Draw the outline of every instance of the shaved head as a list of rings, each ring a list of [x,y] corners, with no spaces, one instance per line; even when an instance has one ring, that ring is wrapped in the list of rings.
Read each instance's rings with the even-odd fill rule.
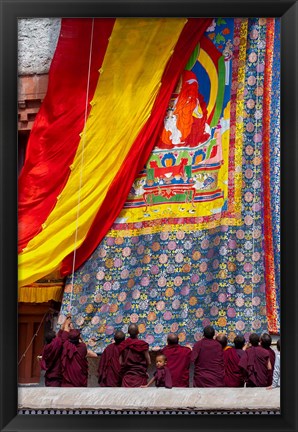
[[[128,332],[131,338],[136,338],[139,333],[138,326],[135,324],[130,324],[128,328]]]
[[[221,345],[223,349],[227,346],[228,339],[227,338],[224,334],[218,334],[216,337],[216,339]]]
[[[211,325],[207,325],[209,326],[204,327],[203,332],[204,337],[208,339],[213,339],[214,335],[215,335],[215,331],[213,327]]]
[[[119,330],[117,330],[114,335],[114,339],[116,344],[120,344],[125,338],[125,335],[123,331]]]
[[[234,345],[236,349],[242,349],[245,344],[245,340],[244,336],[240,335],[237,335],[234,339]]]
[[[260,337],[257,333],[254,333],[250,334],[249,338],[249,342],[250,342],[252,346],[257,346],[259,345]]]
[[[52,330],[48,331],[45,335],[45,339],[47,344],[51,343],[54,338],[56,337],[56,333],[53,331]]]
[[[167,361],[167,357],[163,354],[157,354],[156,356],[156,360],[159,358],[161,358],[165,361]]]
[[[271,346],[272,340],[271,336],[267,333],[266,333],[262,334],[262,335],[260,339],[261,343],[261,346],[265,348],[269,348]]]
[[[179,338],[178,340],[178,335],[177,335],[174,333],[169,333],[167,337],[167,343],[170,345],[178,344]]]

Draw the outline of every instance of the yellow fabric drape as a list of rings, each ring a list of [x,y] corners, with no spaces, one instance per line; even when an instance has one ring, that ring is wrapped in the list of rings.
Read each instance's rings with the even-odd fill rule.
[[[62,285],[51,284],[47,285],[42,285],[38,285],[24,286],[19,288],[18,293],[18,302],[31,303],[43,303],[48,301],[53,300],[61,303],[64,289]]]
[[[160,86],[162,74],[186,21],[180,18],[139,19],[128,18],[116,20],[104,60],[94,97],[91,103],[92,107],[83,132],[67,184],[57,200],[57,204],[43,225],[43,230],[29,242],[27,246],[19,256],[19,287],[31,283],[58,268],[63,258],[81,245],[104,198],[108,189],[124,160],[131,146],[148,118]]]

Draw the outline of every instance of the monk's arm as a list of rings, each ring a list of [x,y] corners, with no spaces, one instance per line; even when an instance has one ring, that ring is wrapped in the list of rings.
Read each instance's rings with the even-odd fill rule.
[[[267,368],[268,370],[272,370],[272,366],[270,360],[271,359],[268,359]]]
[[[64,322],[61,326],[61,330],[64,331],[69,332],[70,330],[71,317],[72,316],[68,315]]]
[[[96,353],[90,349],[87,349],[87,357],[96,358],[98,357]]]
[[[61,326],[60,330],[58,331],[57,336],[63,343],[68,339],[69,335],[69,330],[70,330],[69,326],[71,321],[71,316],[67,317],[63,324]]]
[[[155,377],[153,377],[148,381],[147,385],[140,386],[143,388],[149,387],[155,380]]]
[[[190,360],[192,363],[196,361],[194,360],[196,360],[198,356],[198,352],[196,348],[197,347],[194,347],[191,353]]]
[[[145,356],[148,368],[151,364],[151,361],[149,351],[147,351],[149,350],[145,351]]]

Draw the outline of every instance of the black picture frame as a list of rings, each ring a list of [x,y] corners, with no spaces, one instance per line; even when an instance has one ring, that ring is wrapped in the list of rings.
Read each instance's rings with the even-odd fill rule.
[[[1,386],[0,421],[1,431],[87,431],[92,430],[109,431],[138,430],[225,431],[297,431],[297,391],[298,387],[297,378],[297,272],[296,268],[297,228],[297,113],[297,88],[298,6],[296,1],[273,0],[217,1],[210,0],[164,1],[141,0],[129,1],[114,0],[100,1],[67,0],[57,1],[22,1],[0,0],[1,58],[1,145],[0,149],[1,179],[0,209],[1,227],[0,269],[1,281],[0,349],[1,357]],[[89,416],[85,415],[33,415],[17,416],[17,145],[17,19],[28,17],[62,17],[156,16],[235,17],[281,17],[281,223],[281,251],[282,359],[281,415],[224,415],[187,416],[181,415],[156,416],[116,415]]]

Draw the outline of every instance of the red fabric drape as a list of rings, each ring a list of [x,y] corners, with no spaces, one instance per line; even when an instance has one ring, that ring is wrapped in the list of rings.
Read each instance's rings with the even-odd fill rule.
[[[110,229],[121,210],[122,209],[134,180],[146,163],[157,140],[161,130],[165,113],[172,93],[183,70],[190,56],[207,28],[212,22],[211,18],[194,18],[188,20],[175,47],[174,52],[164,72],[162,80],[162,85],[153,107],[151,115],[146,124],[135,141],[124,162],[109,189],[102,205],[98,212],[82,245],[77,249],[76,254],[75,267],[76,269],[86,261]],[[68,274],[72,271],[73,257],[73,252],[64,259],[61,270],[62,277]]]
[[[19,233],[19,253],[26,246],[31,239],[41,231],[41,226],[55,206],[57,197],[63,189],[68,179],[70,172],[70,168],[77,150],[84,124],[89,63],[92,29],[92,19],[62,19],[60,35],[55,53],[50,67],[48,90],[40,110],[36,118],[28,143],[25,162],[19,178],[19,206],[18,211]],[[88,101],[92,100],[99,76],[98,69],[101,67],[115,19],[94,19],[93,36]],[[91,107],[88,102],[87,109],[87,116]]]

